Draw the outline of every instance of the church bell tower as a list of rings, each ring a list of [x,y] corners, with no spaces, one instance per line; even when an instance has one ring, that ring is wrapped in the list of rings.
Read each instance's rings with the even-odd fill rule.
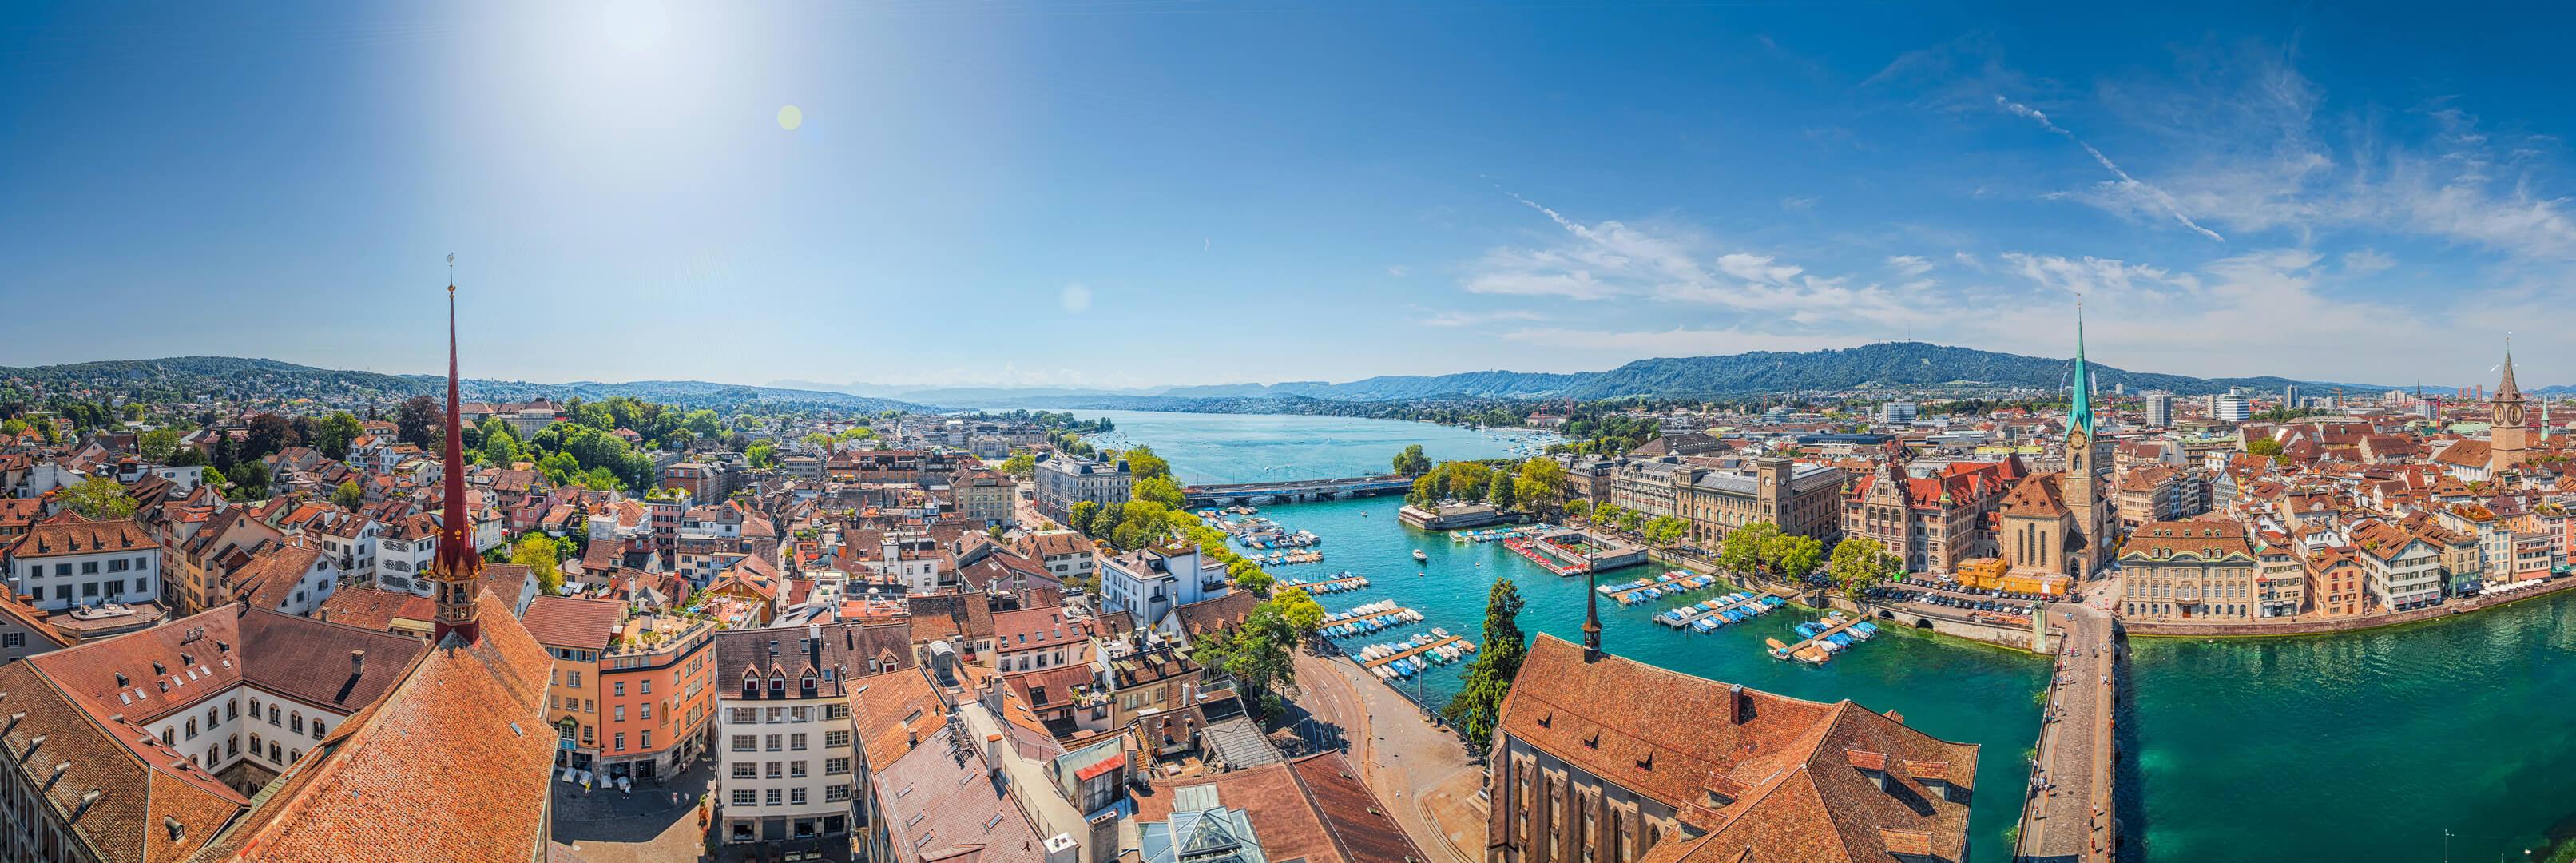
[[[2527,427],[2526,398],[2519,392],[2509,346],[2501,370],[2501,380],[2490,402],[2492,410],[2490,471],[2500,471],[2523,464],[2527,457],[2529,432]]]
[[[433,645],[443,644],[452,632],[466,645],[479,640],[478,578],[483,562],[475,550],[465,497],[467,464],[462,454],[461,407],[458,378],[455,313],[455,289],[452,276],[453,255],[449,255],[451,277],[448,289],[449,309],[450,365],[445,419],[442,476],[443,507],[435,556],[430,571],[435,611]]]

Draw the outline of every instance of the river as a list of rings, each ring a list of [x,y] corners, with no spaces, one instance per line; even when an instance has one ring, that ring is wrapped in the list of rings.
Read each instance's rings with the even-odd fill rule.
[[[2576,678],[2576,598],[2563,594],[2456,619],[2338,636],[2220,643],[2133,638],[2133,690],[2120,715],[2130,759],[2123,790],[2143,793],[2122,811],[2132,841],[2123,859],[2156,861],[2445,860],[2466,861],[2518,857],[2576,809],[2576,728],[2565,717]],[[2006,832],[2017,819],[2024,753],[2038,737],[2037,697],[2048,663],[2027,653],[1895,629],[1819,668],[1776,661],[1759,645],[1814,614],[1796,608],[1703,636],[1652,625],[1651,613],[1707,594],[1631,608],[1603,605],[1606,649],[1681,672],[1821,702],[1847,698],[1874,710],[1897,710],[1909,724],[1941,738],[1982,745],[1977,781],[1988,791],[1972,814],[1972,860],[2007,861]],[[1512,577],[1526,601],[1521,627],[1579,641],[1585,591],[1582,581],[1551,576],[1496,544],[1460,544],[1397,523],[1393,498],[1267,507],[1264,515],[1323,537],[1324,563],[1273,569],[1281,577],[1311,577],[1349,570],[1372,578],[1370,589],[1319,598],[1331,612],[1388,598],[1425,614],[1423,623],[1347,642],[1350,649],[1438,627],[1479,642],[1487,592],[1495,578]],[[1279,463],[1312,469],[1294,478],[1375,474],[1405,445],[1420,442],[1434,459],[1503,457],[1507,447],[1481,433],[1421,423],[1328,417],[1220,415],[1110,411],[1120,439],[1151,444],[1187,482],[1250,482],[1277,477]],[[1442,704],[1455,690],[1462,663],[1429,671],[1419,684],[1431,704]],[[1603,574],[1613,584],[1660,570],[1643,565]],[[1410,560],[1414,547],[1431,556],[1426,566]]]

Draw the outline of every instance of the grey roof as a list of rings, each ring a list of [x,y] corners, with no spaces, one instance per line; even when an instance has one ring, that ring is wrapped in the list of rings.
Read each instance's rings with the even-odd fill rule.
[[[1203,741],[1216,750],[1229,769],[1239,769],[1283,762],[1285,758],[1267,739],[1256,725],[1249,718],[1238,718],[1210,723],[1203,731]]]

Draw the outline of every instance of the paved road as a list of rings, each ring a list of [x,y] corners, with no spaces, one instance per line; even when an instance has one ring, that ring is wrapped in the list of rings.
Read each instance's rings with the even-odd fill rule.
[[[2062,634],[2031,787],[2025,789],[2027,803],[2017,853],[2022,860],[2109,862],[2116,847],[2113,804],[2115,749],[2112,732],[2121,645],[2114,639],[2111,615],[2092,605],[2052,604],[2047,607],[2052,631]]]
[[[695,799],[709,788],[712,770],[703,759],[680,777],[659,788],[638,787],[630,794],[606,788],[585,792],[577,786],[554,781],[554,842],[572,847],[586,863],[652,863],[656,861],[695,861],[704,859],[703,833],[695,815]]]
[[[1407,835],[1436,862],[1474,863],[1463,849],[1481,846],[1485,821],[1468,803],[1482,783],[1482,768],[1471,761],[1458,737],[1421,719],[1419,708],[1352,662],[1299,653],[1296,670],[1302,689],[1299,701],[1316,722],[1334,725],[1349,760],[1360,766],[1368,787],[1390,808]]]

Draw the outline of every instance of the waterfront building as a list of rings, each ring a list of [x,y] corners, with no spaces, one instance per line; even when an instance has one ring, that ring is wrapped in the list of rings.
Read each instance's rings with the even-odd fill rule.
[[[1069,521],[1071,508],[1076,502],[1089,501],[1101,506],[1122,505],[1131,499],[1133,476],[1125,460],[1105,463],[1059,453],[1037,463],[1033,472],[1035,505],[1040,512],[1060,523]]]
[[[1815,703],[1691,676],[1599,652],[1597,626],[1587,626],[1585,647],[1537,634],[1504,705],[1489,758],[1487,863],[1629,863],[1633,861],[1850,860],[1964,860],[1978,746],[1942,741],[1904,725],[1898,714],[1873,712],[1851,702]]]
[[[2312,595],[2307,570],[2294,547],[2278,534],[2268,534],[2254,546],[2257,559],[2258,617],[2286,617],[2298,615],[2306,608],[2307,598]]]
[[[2116,507],[2101,476],[2100,456],[2079,315],[2072,401],[2064,447],[2064,470],[2027,477],[2009,493],[2001,508],[2000,532],[1995,539],[1998,553],[2011,567],[2066,574],[2080,582],[2090,578],[2112,555]]]
[[[1870,539],[1901,558],[1906,572],[1955,573],[1966,560],[1992,556],[1993,539],[1988,522],[2008,490],[2027,473],[2017,456],[1992,462],[1955,462],[1933,477],[1910,477],[1903,471],[1893,451],[1872,472],[1855,478],[1843,498],[1840,530],[1842,537]]]
[[[2330,550],[2305,560],[2303,569],[2307,594],[2313,598],[2312,611],[2320,617],[2344,617],[2365,613],[2373,607],[2373,594],[2367,587],[2369,576],[2356,555],[2349,550]]]
[[[2441,566],[2441,551],[2412,533],[2383,520],[2369,519],[2354,523],[2346,532],[2366,573],[2365,588],[2378,608],[2399,611],[2410,610],[2441,604],[2444,592],[2444,572]]]
[[[1613,472],[1610,482],[1609,504],[1639,513],[1648,518],[1676,515],[1676,474],[1688,471],[1676,456],[1634,457]]]
[[[1753,522],[1770,522],[1784,533],[1812,537],[1830,547],[1842,536],[1843,511],[1842,492],[1847,475],[1840,467],[1797,463],[1788,458],[1775,456],[1755,459],[1750,472],[1695,468],[1673,472],[1674,498],[1680,516],[1689,522],[1688,540],[1702,548],[1715,548],[1731,530]]]
[[[2228,521],[2153,521],[2137,528],[2117,557],[2122,569],[2124,615],[2136,620],[2246,620],[2256,617],[2258,561],[2241,525]]]

